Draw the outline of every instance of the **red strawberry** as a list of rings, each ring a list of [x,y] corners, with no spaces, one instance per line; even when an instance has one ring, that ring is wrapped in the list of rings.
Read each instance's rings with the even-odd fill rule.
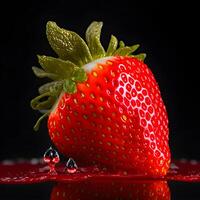
[[[91,181],[85,182],[77,182],[68,184],[64,184],[60,183],[55,186],[54,187],[51,194],[51,200],[79,200],[77,199],[84,200],[112,200],[116,199],[131,200],[137,199],[142,200],[157,200],[155,199],[164,200],[170,200],[170,191],[168,186],[166,182],[160,181],[145,181],[147,182],[141,181],[136,182],[132,181],[95,181],[97,182]]]
[[[54,51],[58,54],[59,58],[43,56],[39,56],[39,62],[43,69],[33,67],[34,73],[39,77],[47,77],[53,80],[53,82],[48,83],[38,89],[41,95],[32,100],[31,104],[34,109],[42,110],[46,113],[41,117],[36,125],[36,130],[41,119],[48,115],[48,126],[50,137],[58,149],[67,156],[73,157],[80,164],[96,164],[100,166],[115,170],[124,170],[142,174],[155,175],[165,175],[169,167],[170,159],[170,152],[168,144],[168,119],[166,109],[162,100],[158,85],[151,71],[143,61],[145,54],[131,55],[138,48],[138,44],[130,47],[125,46],[123,42],[120,42],[120,46],[117,50],[117,40],[113,35],[106,52],[100,42],[100,34],[102,26],[102,22],[93,22],[88,28],[86,32],[86,37],[87,45],[76,33],[59,28],[54,22],[47,22],[47,36],[50,44]]]

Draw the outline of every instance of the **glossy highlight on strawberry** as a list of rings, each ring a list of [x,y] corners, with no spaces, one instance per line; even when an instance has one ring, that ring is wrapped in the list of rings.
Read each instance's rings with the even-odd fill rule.
[[[86,37],[87,45],[76,33],[59,28],[54,22],[47,22],[47,37],[51,46],[60,58],[55,58],[44,56],[39,56],[39,62],[43,69],[35,67],[33,69],[34,73],[40,78],[47,77],[54,81],[46,84],[39,89],[40,95],[32,100],[31,104],[34,109],[41,110],[45,110],[45,114],[41,117],[36,125],[36,128],[43,117],[48,116],[48,128],[51,139],[59,150],[65,155],[72,157],[77,161],[78,165],[95,165],[112,170],[122,170],[126,172],[133,172],[138,174],[153,175],[157,175],[161,176],[166,174],[170,163],[170,152],[168,142],[169,138],[168,121],[167,112],[160,93],[159,87],[151,71],[143,61],[145,54],[132,55],[139,46],[135,45],[129,47],[125,46],[123,42],[119,41],[119,49],[117,39],[112,35],[107,51],[105,51],[100,42],[101,22],[93,22],[88,28],[86,32]],[[45,96],[47,99],[42,101]]]

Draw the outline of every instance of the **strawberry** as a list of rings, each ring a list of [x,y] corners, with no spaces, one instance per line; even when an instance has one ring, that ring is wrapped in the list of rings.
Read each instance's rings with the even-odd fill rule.
[[[110,42],[106,51],[105,51],[100,42],[100,35],[102,26],[102,22],[93,22],[88,28],[86,32],[86,39],[87,43],[78,35],[74,32],[63,29],[57,26],[55,22],[47,22],[47,37],[50,44],[54,51],[58,54],[58,58],[54,58],[49,56],[38,56],[39,62],[42,68],[33,67],[34,74],[41,78],[46,77],[54,81],[45,84],[39,88],[40,95],[31,101],[32,108],[44,112],[44,114],[37,122],[35,128],[37,130],[40,122],[44,117],[48,116],[48,128],[50,137],[54,144],[64,155],[72,157],[80,164],[88,165],[95,164],[108,169],[130,171],[136,173],[150,175],[166,175],[170,162],[170,152],[168,142],[168,119],[166,109],[161,96],[158,85],[151,71],[143,61],[146,54],[132,55],[140,45],[126,46],[121,40],[117,49],[118,41],[115,36],[111,36]]]
[[[170,200],[170,191],[167,182],[161,181],[145,181],[147,182],[141,181],[103,181],[89,181],[85,182],[76,182],[68,184],[60,183],[54,186],[51,195],[51,200],[74,200],[78,199],[83,200],[109,200],[118,199],[129,200],[133,199],[146,200],[157,200],[155,199],[164,200]]]

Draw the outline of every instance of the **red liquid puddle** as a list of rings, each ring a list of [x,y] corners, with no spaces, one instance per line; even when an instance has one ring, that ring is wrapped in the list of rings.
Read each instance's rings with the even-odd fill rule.
[[[86,180],[104,181],[113,179],[118,180],[127,180],[125,181],[134,180],[155,180],[172,181],[195,182],[200,182],[200,162],[194,161],[184,161],[186,160],[178,161],[173,161],[167,175],[163,177],[157,177],[134,174],[123,174],[122,172],[116,173],[112,173],[104,171],[100,171],[97,167],[84,167],[86,168],[81,167],[74,173],[71,174],[65,171],[65,166],[61,164],[55,168],[57,173],[50,173],[49,167],[45,164],[36,160],[33,163],[33,159],[31,162],[29,161],[18,162],[6,161],[0,163],[0,184],[28,184],[44,182],[52,181],[59,182],[69,183],[70,182],[78,182]]]

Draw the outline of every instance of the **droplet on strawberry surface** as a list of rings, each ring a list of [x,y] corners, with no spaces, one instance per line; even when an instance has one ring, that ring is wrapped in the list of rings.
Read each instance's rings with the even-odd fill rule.
[[[60,160],[59,155],[57,151],[51,147],[49,149],[48,148],[44,154],[43,159],[45,163],[47,163],[50,169],[50,172],[54,172],[52,173],[56,172],[55,170],[55,166],[58,162],[59,163]]]
[[[78,167],[76,163],[73,158],[69,158],[66,164],[65,172],[66,171],[69,173],[75,173],[77,171]]]

